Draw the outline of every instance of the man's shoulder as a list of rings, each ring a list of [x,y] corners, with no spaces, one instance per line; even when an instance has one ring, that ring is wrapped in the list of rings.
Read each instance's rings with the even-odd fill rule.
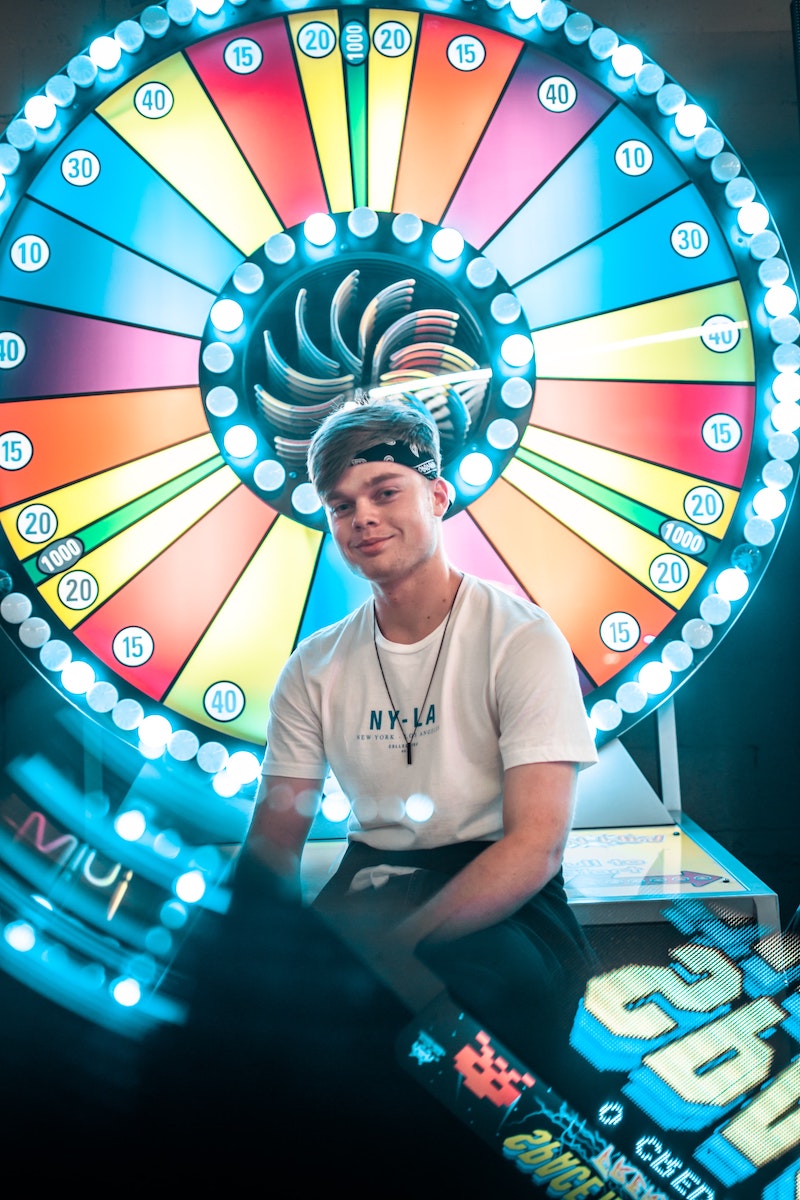
[[[471,605],[488,613],[496,612],[506,617],[513,622],[535,622],[552,623],[549,615],[520,589],[515,589],[512,585],[480,577],[467,575],[464,581],[468,583],[468,600]]]
[[[360,638],[369,623],[372,601],[367,600],[354,610],[338,620],[314,631],[302,638],[295,650],[295,654],[301,657],[313,659],[350,640]]]

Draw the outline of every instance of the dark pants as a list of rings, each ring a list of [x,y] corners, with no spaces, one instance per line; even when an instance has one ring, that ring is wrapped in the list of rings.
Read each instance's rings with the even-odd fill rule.
[[[441,979],[451,997],[511,1051],[546,1078],[545,1065],[562,1075],[567,1066],[569,1029],[585,984],[596,966],[592,951],[567,901],[560,871],[540,892],[507,919],[485,929],[446,942],[422,941],[415,952],[422,962]],[[357,842],[349,847],[336,873],[318,895],[313,907],[347,938],[348,929],[390,930],[393,925],[419,908],[489,844],[484,842],[471,842],[437,849],[405,852],[378,851]],[[417,867],[413,874],[390,877],[383,885],[349,893],[350,881],[359,870],[380,864]],[[556,1078],[547,1079],[556,1087]]]

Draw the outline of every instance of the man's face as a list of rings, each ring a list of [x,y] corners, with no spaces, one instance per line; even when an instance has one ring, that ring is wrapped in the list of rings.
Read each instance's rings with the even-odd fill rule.
[[[342,555],[353,571],[374,583],[388,583],[400,581],[430,560],[440,547],[441,517],[447,509],[449,499],[446,485],[442,479],[430,481],[411,468],[391,463],[369,462],[350,467],[341,476],[326,500],[330,530]]]

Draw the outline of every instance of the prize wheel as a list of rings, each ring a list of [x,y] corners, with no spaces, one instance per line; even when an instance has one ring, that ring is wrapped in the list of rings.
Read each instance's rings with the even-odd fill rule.
[[[452,503],[443,529],[451,560],[542,604],[569,637],[598,744],[618,736],[665,699],[706,659],[754,591],[780,533],[793,485],[800,397],[797,297],[778,233],[743,163],[699,105],[635,46],[558,0],[315,8],[273,0],[168,0],[97,39],[31,98],[0,141],[0,618],[9,637],[91,727],[143,757],[138,783],[120,805],[80,806],[81,844],[69,795],[42,784],[45,762],[17,767],[39,799],[4,815],[6,955],[41,977],[52,940],[84,971],[70,993],[80,1005],[87,980],[113,983],[119,1007],[161,1014],[158,980],[193,901],[213,897],[226,868],[222,844],[240,841],[245,831],[275,677],[299,639],[348,613],[368,592],[339,562],[305,469],[305,447],[318,422],[339,402],[386,397],[427,408],[438,424]],[[51,904],[45,884],[80,852],[82,888]],[[118,926],[113,955],[93,935],[99,896]],[[333,786],[321,819],[341,818]]]

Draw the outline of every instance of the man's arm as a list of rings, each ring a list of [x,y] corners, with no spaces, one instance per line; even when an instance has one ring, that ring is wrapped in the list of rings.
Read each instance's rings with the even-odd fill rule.
[[[577,770],[573,763],[545,762],[516,766],[505,771],[503,810],[505,835],[474,859],[455,876],[429,901],[397,929],[398,936],[407,944],[416,946],[424,937],[434,941],[451,940],[494,924],[509,916],[546,885],[560,867],[573,813]]]
[[[256,800],[256,807],[243,851],[249,860],[265,866],[296,888],[299,896],[301,855],[313,820],[322,787],[322,779],[262,776]]]

